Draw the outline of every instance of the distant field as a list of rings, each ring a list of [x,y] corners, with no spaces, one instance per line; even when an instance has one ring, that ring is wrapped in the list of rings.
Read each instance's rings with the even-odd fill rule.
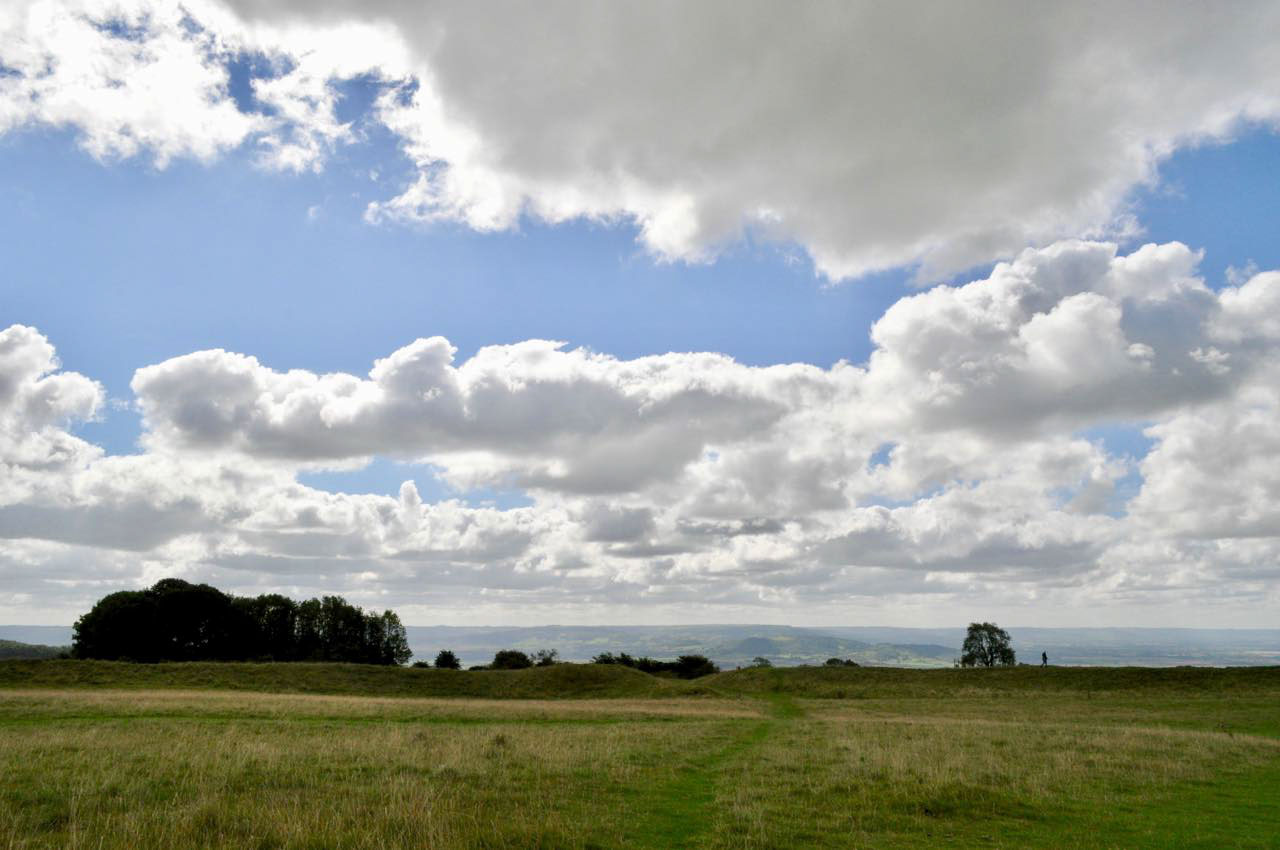
[[[512,672],[458,673],[329,665],[131,665],[68,661],[0,662],[0,847],[432,847],[436,848],[615,847],[1280,847],[1280,670],[1048,670],[936,671],[790,669],[738,671],[691,682],[656,679],[622,668],[582,665]]]

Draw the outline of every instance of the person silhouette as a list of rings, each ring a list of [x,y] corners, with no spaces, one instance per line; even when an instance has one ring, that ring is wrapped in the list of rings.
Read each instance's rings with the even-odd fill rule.
[[[1042,652],[1042,667],[1047,666],[1047,652]]]

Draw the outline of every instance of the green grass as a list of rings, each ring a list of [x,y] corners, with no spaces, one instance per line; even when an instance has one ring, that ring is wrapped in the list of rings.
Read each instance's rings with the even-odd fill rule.
[[[0,848],[103,847],[317,848],[321,847],[544,848],[1021,847],[1280,847],[1280,682],[1274,669],[918,671],[870,669],[739,670],[691,683],[657,679],[624,668],[588,666],[465,673],[326,665],[120,665],[66,661],[0,663]]]
[[[1215,696],[1280,692],[1280,667],[1251,667],[1229,668],[1182,667],[1166,668],[1116,667],[1089,668],[1020,666],[1011,668],[918,670],[880,667],[843,668],[839,667],[750,668],[722,673],[699,681],[712,690],[746,694],[783,692],[802,697],[848,699],[1018,695],[1033,693],[1114,694],[1124,692]]]

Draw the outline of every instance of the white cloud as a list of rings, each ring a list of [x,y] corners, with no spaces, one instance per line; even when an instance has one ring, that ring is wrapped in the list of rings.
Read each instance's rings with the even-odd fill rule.
[[[1280,65],[1270,40],[1278,10],[1267,2],[1234,7],[1228,12],[1191,3],[1160,7],[1138,4],[1028,6],[1020,3],[930,4],[914,13],[876,3],[822,3],[803,6],[738,2],[592,7],[574,3],[434,6],[395,3],[290,3],[231,0],[247,18],[323,21],[358,19],[391,22],[409,47],[416,70],[413,95],[389,94],[382,103],[383,121],[403,135],[422,176],[406,193],[373,208],[374,214],[413,219],[458,219],[480,229],[512,227],[526,212],[555,222],[577,216],[635,219],[645,245],[659,257],[699,260],[746,230],[804,245],[824,274],[836,278],[922,261],[926,278],[1066,236],[1124,232],[1132,227],[1122,201],[1133,185],[1152,179],[1156,162],[1179,145],[1228,136],[1240,120],[1275,120]]]
[[[1138,228],[1124,202],[1133,187],[1154,180],[1157,163],[1179,147],[1227,139],[1244,123],[1277,121],[1280,59],[1271,42],[1280,9],[1268,2],[1235,3],[1227,10],[1202,4],[929,4],[910,14],[896,6],[867,2],[794,5],[735,1],[594,6],[566,2],[498,5],[190,0],[30,0],[0,11],[0,130],[35,123],[77,128],[86,148],[102,159],[148,153],[161,166],[175,155],[206,159],[251,143],[267,168],[319,170],[336,146],[358,141],[360,130],[338,119],[339,83],[367,74],[389,86],[372,117],[397,133],[419,173],[409,187],[368,207],[372,220],[460,221],[480,230],[515,228],[526,214],[554,222],[577,218],[635,222],[644,245],[658,258],[701,262],[744,234],[800,245],[832,280],[914,263],[925,280],[1065,237],[1121,237]],[[231,96],[228,64],[245,55],[264,57],[273,70],[250,81],[256,104],[242,109]]]
[[[199,352],[139,370],[133,382],[154,447],[239,452],[250,456],[304,462],[345,461],[379,454],[433,459],[474,483],[487,479],[524,486],[585,491],[622,491],[676,473],[713,442],[733,441],[767,428],[805,395],[824,392],[820,370],[800,365],[753,370],[712,354],[668,355],[624,361],[539,340],[486,348],[455,368],[452,345],[438,337],[418,340],[376,363],[366,379],[344,374],[278,373],[263,367],[253,358],[221,351]],[[189,392],[191,385],[206,388],[199,396]]]
[[[67,433],[63,426],[73,421],[91,419],[103,404],[104,392],[99,384],[76,373],[59,373],[54,348],[36,329],[14,325],[0,332],[0,467],[9,473],[0,484],[0,494],[21,488],[23,473],[75,466],[100,455],[97,449]]]
[[[443,338],[420,339],[376,362],[367,376],[271,370],[247,355],[201,351],[137,370],[133,386],[145,420],[143,454],[111,457],[67,431],[67,423],[93,416],[103,402],[102,388],[83,376],[58,371],[53,348],[38,332],[18,325],[0,333],[0,569],[17,594],[80,593],[176,571],[244,588],[339,590],[370,603],[436,611],[465,603],[496,611],[671,611],[678,607],[814,612],[929,597],[937,604],[1094,606],[1168,604],[1211,592],[1225,610],[1258,611],[1276,597],[1280,546],[1280,448],[1272,426],[1280,409],[1280,340],[1255,307],[1272,301],[1280,276],[1267,271],[1217,294],[1196,277],[1197,254],[1180,245],[1148,246],[1121,257],[1111,245],[1071,242],[1025,253],[984,279],[907,298],[890,308],[872,332],[877,347],[867,365],[749,367],[717,354],[675,354],[626,360],[540,341],[486,348],[460,364]],[[373,455],[430,461],[450,482],[523,487],[532,504],[506,510],[424,499],[410,482],[395,495],[328,493],[297,483],[301,470],[361,464]],[[1144,422],[1155,448],[1138,464],[1078,435],[1082,428]],[[1125,506],[1118,485],[1137,473],[1142,488]]]
[[[34,122],[78,129],[83,146],[97,158],[131,157],[146,150],[162,168],[172,157],[187,156],[206,161],[235,146],[266,125],[261,117],[240,112],[228,92],[228,75],[221,63],[227,49],[216,34],[196,28],[178,4],[156,4],[140,0],[84,0],[80,2],[37,1],[8,4],[0,13],[0,63],[9,73],[0,74],[0,131]]]

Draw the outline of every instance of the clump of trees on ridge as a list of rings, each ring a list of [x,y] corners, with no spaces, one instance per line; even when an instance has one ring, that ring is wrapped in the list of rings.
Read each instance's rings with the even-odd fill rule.
[[[98,601],[74,626],[72,654],[78,658],[143,661],[333,661],[402,666],[411,656],[405,629],[394,611],[367,612],[336,595],[298,602],[276,593],[244,598],[227,594],[209,585],[168,578],[144,590],[112,593]]]
[[[661,661],[646,657],[634,657],[624,652],[616,654],[606,652],[594,657],[591,662],[598,664],[617,664],[637,669],[650,674],[670,673],[681,679],[692,679],[720,672],[719,668],[711,661],[703,655],[681,655],[674,661]]]
[[[633,668],[654,675],[663,675],[691,679],[719,672],[719,668],[703,655],[684,655],[673,661],[661,661],[646,657],[634,657],[624,652],[616,654],[607,652],[596,656],[591,662],[595,664],[616,664]],[[492,661],[487,664],[472,665],[466,669],[475,671],[488,670],[520,670],[536,667],[544,667],[565,663],[560,660],[558,651],[554,649],[541,649],[531,653],[513,649],[504,649],[496,652]],[[449,650],[441,650],[437,656],[434,664],[424,660],[413,663],[415,668],[461,669],[461,662],[457,655]]]

